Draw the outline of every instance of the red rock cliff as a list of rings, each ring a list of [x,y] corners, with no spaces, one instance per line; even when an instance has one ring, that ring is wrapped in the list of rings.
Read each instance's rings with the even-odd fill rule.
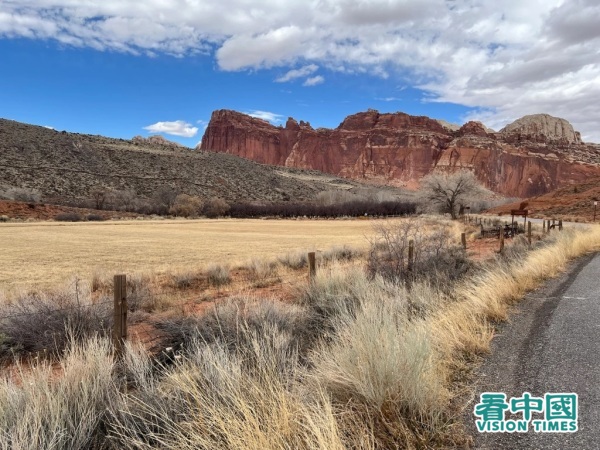
[[[404,186],[416,185],[421,178],[433,170],[473,169],[480,180],[490,189],[510,196],[527,197],[541,194],[568,183],[581,181],[592,175],[600,175],[600,146],[582,144],[568,122],[545,115],[539,115],[541,126],[535,126],[538,116],[528,116],[526,121],[517,122],[497,133],[490,132],[480,122],[469,122],[456,131],[448,129],[435,120],[422,116],[412,116],[402,113],[384,114],[371,110],[349,116],[335,129],[314,129],[307,123],[289,118],[284,127],[276,127],[265,121],[229,110],[214,111],[200,146],[202,150],[228,153],[250,159],[261,163],[314,169],[346,177]],[[558,121],[559,127],[552,122],[552,133],[545,138],[544,131],[550,127],[549,117]]]

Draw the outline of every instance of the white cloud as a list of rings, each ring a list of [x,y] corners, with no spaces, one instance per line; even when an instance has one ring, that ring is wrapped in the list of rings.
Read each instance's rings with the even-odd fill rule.
[[[55,128],[51,126],[44,125],[43,127],[51,130],[55,130]]]
[[[320,84],[322,84],[325,80],[323,76],[319,75],[313,77],[307,78],[303,84],[303,86],[309,86],[307,87],[314,86]]]
[[[318,70],[318,66],[314,64],[310,64],[302,67],[298,69],[293,69],[289,71],[284,75],[274,80],[277,82],[287,82],[299,78],[303,78],[308,76],[312,74]]]
[[[252,110],[254,111],[246,112],[246,114],[252,117],[261,119],[270,122],[274,124],[278,124],[282,122],[285,116],[267,111],[256,110]]]
[[[451,102],[477,108],[469,117],[487,120],[486,124],[498,128],[517,117],[534,112],[545,112],[568,119],[582,132],[584,139],[600,141],[600,26],[600,3],[596,0],[505,0],[501,2],[474,0],[276,0],[212,0],[179,2],[122,0],[3,0],[0,15],[0,37],[40,39],[53,39],[65,45],[131,53],[187,55],[198,53],[213,54],[221,70],[240,70],[279,67],[285,73],[276,80],[281,82],[304,78],[308,84],[317,82],[316,66],[350,75],[365,73],[397,78],[403,84],[424,89],[428,101]]]
[[[300,56],[304,47],[302,40],[304,36],[304,30],[297,26],[291,25],[265,31],[257,35],[249,35],[239,34],[228,38],[216,52],[216,56],[220,67],[225,70],[237,70],[249,67],[270,67],[291,63]]]
[[[377,100],[386,102],[390,102],[401,101],[401,98],[397,97],[378,97],[374,99]]]
[[[163,122],[159,122],[142,128],[152,133],[162,133],[189,138],[190,138],[196,135],[198,131],[198,127],[195,127],[190,124],[186,122],[181,120],[169,122],[167,121]]]

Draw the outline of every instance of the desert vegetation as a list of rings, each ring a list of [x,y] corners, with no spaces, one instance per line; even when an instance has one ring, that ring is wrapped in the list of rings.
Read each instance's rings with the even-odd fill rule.
[[[247,274],[247,284],[273,278],[290,280],[279,294],[263,297],[245,289],[207,299],[202,310],[180,308],[148,302],[152,296],[142,288],[152,282],[134,277],[128,287],[134,323],[144,322],[156,332],[151,346],[131,338],[122,359],[115,359],[107,335],[112,325],[102,306],[110,292],[110,283],[100,277],[64,297],[12,295],[4,299],[0,322],[0,343],[5,361],[13,359],[0,380],[0,448],[170,448],[341,449],[436,448],[469,444],[459,419],[473,365],[488,349],[495,325],[506,319],[512,304],[546,278],[560,272],[571,258],[600,249],[600,231],[594,227],[536,236],[531,249],[525,239],[516,239],[503,254],[492,254],[485,262],[473,262],[458,244],[461,228],[457,223],[424,217],[394,222],[375,230],[367,249],[359,252],[345,246],[320,253],[317,278],[307,284],[305,259],[295,252],[264,260],[256,259],[232,266],[206,266],[201,273],[188,274],[191,283],[179,285],[178,292],[196,289],[195,280],[203,279],[216,290],[235,284],[241,273]],[[91,309],[95,319],[91,324],[67,315],[49,322],[16,319],[17,314],[43,313],[55,301],[74,311]],[[43,348],[26,347],[36,333],[56,342]],[[406,238],[415,242],[415,260],[407,261]]]

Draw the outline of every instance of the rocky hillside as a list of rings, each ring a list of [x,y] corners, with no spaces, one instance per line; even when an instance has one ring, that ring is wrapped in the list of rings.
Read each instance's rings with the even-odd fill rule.
[[[168,186],[179,192],[198,196],[204,199],[219,197],[231,202],[248,201],[296,201],[313,199],[320,191],[334,190],[355,191],[366,187],[359,183],[312,171],[266,166],[234,156],[190,149],[160,138],[137,138],[126,140],[57,131],[41,127],[0,119],[0,192],[15,188],[39,191],[42,201],[69,202],[80,199],[89,199],[93,190],[100,188],[131,192],[141,198],[149,198],[159,189]]]
[[[567,121],[544,114],[527,116],[509,125],[499,132],[494,132],[478,122],[469,122],[458,129],[427,117],[411,116],[403,113],[385,114],[372,110],[349,116],[335,129],[315,129],[308,123],[289,118],[285,125],[277,127],[262,120],[229,110],[220,110],[214,112],[198,149],[235,155],[263,163],[291,167],[308,168],[359,180],[369,180],[400,186],[415,187],[420,178],[434,170],[472,169],[480,180],[490,189],[508,196],[525,197],[542,194],[563,185],[584,180],[591,176],[600,175],[600,145],[582,143],[580,136]]]

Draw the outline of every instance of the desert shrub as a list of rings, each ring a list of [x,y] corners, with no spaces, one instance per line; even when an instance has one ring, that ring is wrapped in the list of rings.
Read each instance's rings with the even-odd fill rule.
[[[46,362],[39,362],[26,368],[17,363],[17,381],[6,378],[0,378],[0,448],[5,449],[94,449],[105,448],[106,417],[107,407],[119,396],[113,380],[113,363],[109,341],[97,338],[89,338],[84,343],[76,344],[70,341],[63,354],[58,367]]]
[[[335,246],[325,251],[321,252],[320,257],[321,261],[325,262],[334,260],[343,261],[348,261],[356,258],[357,257],[362,256],[362,252],[351,247],[347,245],[343,245],[339,246]]]
[[[0,218],[0,222],[7,222],[11,219],[6,215],[1,215]]]
[[[128,211],[134,212],[140,214],[146,214],[144,215],[152,214],[155,210],[154,206],[149,200],[141,198],[135,198],[133,202],[132,207]]]
[[[13,354],[17,355],[31,353],[52,356],[60,355],[70,342],[80,342],[91,336],[108,334],[112,326],[112,307],[110,299],[104,298],[96,303],[92,303],[90,293],[83,291],[78,292],[65,290],[52,292],[34,292],[22,294],[8,303],[0,305],[0,334],[4,335],[3,352],[0,358],[8,358]]]
[[[545,235],[542,240],[532,240],[532,246],[530,250],[529,245],[526,235],[522,234],[518,235],[509,241],[508,246],[506,244],[502,253],[496,253],[494,259],[488,263],[506,266],[511,265],[517,261],[522,260],[531,250],[535,250],[550,246],[556,243],[560,237],[558,233]]]
[[[134,312],[139,311],[152,312],[163,307],[164,304],[169,302],[164,295],[159,295],[153,292],[151,280],[149,275],[142,274],[137,274],[127,275],[126,283],[127,299],[129,311]]]
[[[272,260],[268,260],[255,258],[250,261],[247,267],[250,280],[256,282],[263,282],[268,281],[277,277],[278,276],[277,269],[277,262]]]
[[[206,217],[210,218],[214,218],[223,216],[227,214],[230,209],[229,204],[222,199],[214,197],[207,201],[204,206],[203,212]]]
[[[308,264],[308,255],[306,251],[296,251],[287,253],[278,257],[278,261],[282,266],[290,268],[296,270],[306,267]]]
[[[186,217],[193,217],[198,215],[202,209],[203,205],[201,199],[197,197],[184,194],[179,194],[174,201],[173,205],[170,209],[170,213],[177,216]]]
[[[41,199],[41,194],[38,190],[31,188],[25,188],[11,187],[0,193],[0,197],[10,200],[31,203],[38,203]]]
[[[301,288],[300,302],[318,317],[312,320],[321,334],[317,345],[309,352],[310,381],[327,392],[336,406],[362,423],[360,427],[373,433],[377,448],[418,448],[410,433],[402,430],[420,428],[439,430],[449,401],[449,394],[444,384],[444,369],[437,358],[435,343],[431,342],[425,320],[432,316],[446,300],[444,294],[430,284],[415,283],[410,290],[405,285],[390,282],[379,276],[371,278],[362,270],[356,267],[346,268],[336,265],[320,272],[312,284]],[[372,423],[368,418],[376,418]]]
[[[248,344],[233,351],[221,343],[206,344],[203,340],[195,340],[187,353],[171,368],[163,368],[158,381],[146,388],[135,391],[116,408],[112,408],[111,435],[117,448],[132,449],[147,449],[158,448],[185,450],[198,449],[226,449],[241,448],[257,450],[294,449],[343,449],[342,438],[334,413],[325,394],[317,388],[308,393],[298,392],[291,387],[294,379],[298,378],[296,355],[281,344],[287,340],[286,334],[267,325],[262,332],[246,329]],[[252,370],[247,369],[251,360]]]
[[[462,247],[455,244],[453,235],[447,226],[441,225],[430,225],[426,228],[423,223],[416,220],[409,220],[390,226],[385,225],[376,227],[376,237],[371,240],[371,245],[368,256],[367,269],[370,275],[380,275],[387,279],[399,282],[412,282],[418,279],[426,278],[441,284],[456,281],[465,275],[473,266]],[[410,241],[414,243],[413,261],[409,263],[408,257]]]
[[[442,304],[448,302],[450,297],[444,291],[427,280],[413,282],[410,288],[406,285],[392,282],[378,275],[372,277],[364,270],[358,267],[344,267],[335,264],[318,272],[312,283],[298,287],[296,295],[298,303],[312,310],[313,320],[319,323],[320,328],[331,331],[331,323],[339,316],[353,316],[361,305],[372,302],[377,303],[383,301],[393,300],[398,311],[402,311],[407,319],[424,318],[436,310]]]
[[[305,352],[317,336],[318,330],[314,327],[313,318],[310,311],[303,306],[284,304],[275,300],[246,297],[234,297],[217,302],[206,313],[199,316],[187,316],[168,319],[154,322],[154,326],[160,331],[162,339],[157,349],[166,348],[180,349],[186,352],[195,341],[211,344],[217,342],[226,346],[231,352],[246,351],[252,340],[255,332],[260,334],[274,328],[286,338],[280,344],[284,346],[287,352],[298,351]]]
[[[0,332],[0,355],[5,355],[10,354],[11,348],[11,346],[7,336],[4,333]]]
[[[336,339],[329,345],[324,346],[313,353],[312,361],[315,366],[315,374],[335,399],[341,402],[355,401],[366,402],[377,408],[396,403],[397,415],[404,411],[411,416],[418,417],[443,410],[448,395],[443,388],[441,380],[433,365],[433,349],[424,326],[420,321],[409,322],[401,305],[390,299],[377,302],[362,302],[354,315],[339,315],[334,321]],[[362,360],[362,364],[355,363]]]
[[[95,269],[92,274],[90,284],[90,288],[91,292],[95,292],[103,290],[109,290],[110,286],[107,279],[105,278],[105,274],[101,272],[97,269]]]
[[[220,264],[211,264],[205,269],[205,273],[208,278],[209,283],[214,286],[220,286],[228,284],[231,282],[231,278],[230,273],[228,267]]]
[[[82,220],[82,216],[77,213],[61,213],[56,215],[54,219],[57,221],[68,222],[78,222]]]
[[[86,219],[89,221],[103,221],[105,220],[104,217],[98,214],[90,214],[86,216]]]
[[[205,277],[204,274],[196,270],[185,271],[176,273],[172,275],[172,281],[175,288],[180,289],[188,289],[205,281]]]

